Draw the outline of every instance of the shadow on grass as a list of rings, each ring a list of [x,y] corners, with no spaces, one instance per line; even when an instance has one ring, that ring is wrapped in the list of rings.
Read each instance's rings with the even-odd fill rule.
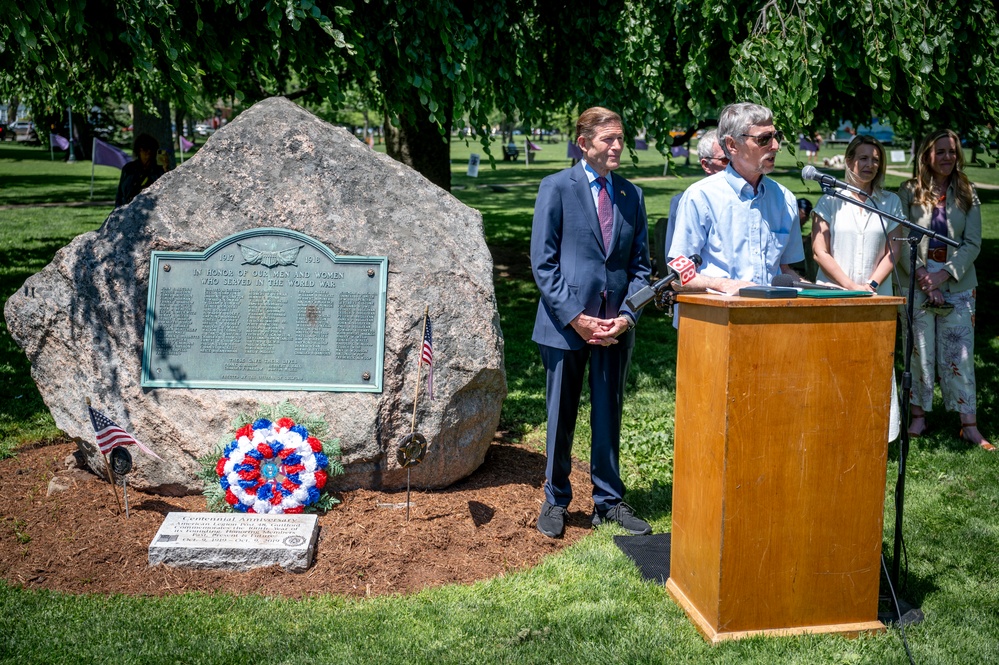
[[[641,515],[645,520],[657,521],[672,513],[672,500],[673,484],[656,480],[648,487],[627,490],[626,501],[635,508],[637,514]]]
[[[940,587],[932,581],[936,575],[929,577],[916,574],[910,569],[906,571],[905,559],[903,555],[902,566],[900,567],[898,588],[894,589],[895,593],[899,600],[916,608],[921,608],[925,599],[939,591]],[[888,570],[892,571],[892,564],[891,560],[893,543],[889,541],[884,544],[883,553]],[[883,570],[880,583],[881,593],[885,595],[891,595],[884,574]]]
[[[5,175],[5,189],[17,192],[16,201],[0,197],[0,203],[27,205],[55,202],[65,202],[90,199],[90,175],[85,176],[64,174],[39,174],[35,175]],[[107,199],[110,193],[113,198],[114,190],[109,190],[107,178],[103,177],[95,180],[94,195],[95,199]]]

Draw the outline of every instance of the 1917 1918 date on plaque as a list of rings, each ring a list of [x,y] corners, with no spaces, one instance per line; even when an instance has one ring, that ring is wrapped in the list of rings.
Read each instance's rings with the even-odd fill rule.
[[[387,274],[387,257],[337,256],[316,239],[288,229],[262,228],[237,233],[218,242],[202,252],[152,252],[142,365],[142,386],[153,388],[209,388],[381,392],[382,386]]]

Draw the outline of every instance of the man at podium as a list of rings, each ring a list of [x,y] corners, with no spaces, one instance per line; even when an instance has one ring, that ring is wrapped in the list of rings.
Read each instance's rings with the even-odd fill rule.
[[[795,196],[786,188],[766,176],[772,172],[783,134],[774,128],[772,112],[768,108],[750,103],[736,103],[725,107],[719,116],[718,137],[723,151],[730,161],[724,170],[701,180],[688,188],[678,205],[675,230],[667,254],[672,257],[700,254],[703,263],[698,275],[685,286],[685,290],[711,289],[730,294],[738,293],[740,288],[752,285],[770,285],[774,276],[785,272],[799,278],[789,265],[804,260],[803,246]]]

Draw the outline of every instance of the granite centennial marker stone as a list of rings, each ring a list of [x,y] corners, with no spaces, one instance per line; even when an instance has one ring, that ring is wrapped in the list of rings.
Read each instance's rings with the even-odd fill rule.
[[[168,173],[126,205],[112,212],[100,229],[79,235],[4,303],[8,329],[31,363],[31,374],[58,427],[79,442],[87,466],[106,477],[104,460],[92,444],[94,433],[84,403],[88,396],[125,430],[155,450],[162,459],[137,459],[128,484],[139,490],[168,495],[202,492],[199,459],[228,435],[233,416],[287,400],[304,412],[323,417],[343,450],[344,475],[335,477],[333,489],[405,487],[408,471],[397,463],[396,451],[400,438],[411,429],[415,402],[418,426],[435,452],[411,471],[414,485],[444,488],[479,467],[495,434],[506,389],[501,330],[493,284],[494,263],[484,239],[481,216],[413,170],[369,148],[343,128],[334,127],[285,99],[275,98],[256,103],[214,134],[192,158]],[[143,384],[144,344],[153,252],[202,252],[237,234],[263,227],[294,231],[315,240],[336,256],[388,257],[381,391],[274,389],[178,387],[152,387]],[[171,354],[202,352],[205,293],[172,293],[172,302],[156,315],[175,317],[162,341],[172,343]],[[434,400],[415,398],[416,368],[421,350],[423,313],[427,307],[434,324]],[[309,355],[308,369],[333,365],[340,320],[361,326],[362,317],[324,321],[316,308],[317,338],[300,338],[307,347],[329,330],[330,356]],[[208,301],[217,325],[249,319],[247,312],[233,313],[220,293]],[[284,305],[289,318],[272,327],[295,345],[298,294],[294,291]],[[248,264],[251,271],[277,261],[288,245],[265,247],[246,242],[260,253],[260,264]],[[189,355],[180,366],[186,377],[199,376],[201,360]],[[230,364],[233,375],[258,376],[248,355],[245,366]],[[499,279],[519,278],[503,258],[494,268]],[[350,353],[371,349],[368,335],[356,335]],[[230,332],[208,343],[237,347],[237,336]],[[271,316],[272,302],[254,304],[256,316]],[[272,342],[256,330],[250,342],[258,349]],[[248,332],[244,323],[238,343],[246,346]],[[217,350],[213,354],[231,360],[240,356]],[[249,295],[243,294],[239,307],[249,307]],[[218,290],[237,287],[224,284],[221,275]],[[312,272],[307,263],[294,268]]]
[[[223,239],[202,252],[151,252],[149,299],[147,306],[141,386],[153,388],[214,388],[380,392],[382,387],[387,269],[386,257],[338,256],[310,236],[286,229],[266,228],[244,231]]]
[[[318,533],[318,518],[315,514],[281,515],[231,513],[195,513],[169,512],[148,547],[149,563],[203,569],[249,570],[253,568],[276,565],[292,572],[302,572],[308,569],[314,556]]]

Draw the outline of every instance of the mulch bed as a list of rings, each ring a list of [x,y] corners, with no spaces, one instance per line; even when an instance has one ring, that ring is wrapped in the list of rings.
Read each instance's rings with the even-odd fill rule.
[[[321,594],[364,596],[407,593],[452,583],[469,583],[532,567],[545,557],[578,540],[588,532],[591,503],[577,500],[571,510],[564,539],[552,540],[539,533],[534,525],[542,502],[545,456],[527,447],[497,438],[489,449],[485,463],[470,477],[444,490],[413,492],[409,522],[405,510],[405,492],[359,490],[340,493],[341,504],[319,518],[320,534],[315,561],[307,572],[296,574],[274,567],[245,572],[207,571],[148,565],[148,547],[168,511],[205,512],[203,496],[161,497],[129,489],[130,517],[119,513],[109,484],[86,471],[68,470],[66,461],[77,447],[69,440],[21,448],[15,458],[0,461],[0,578],[20,587],[77,593],[166,595],[195,591],[299,597]],[[572,481],[584,497],[590,484],[586,467],[574,465]],[[71,488],[47,496],[50,481],[58,475]]]

